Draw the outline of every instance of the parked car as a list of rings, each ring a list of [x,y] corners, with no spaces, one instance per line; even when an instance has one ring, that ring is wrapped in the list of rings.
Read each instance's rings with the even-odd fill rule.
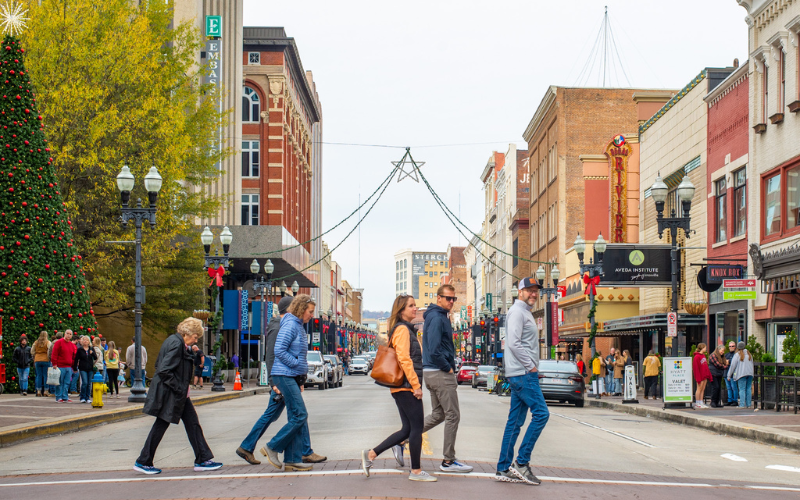
[[[578,407],[584,407],[585,379],[581,375],[575,362],[569,361],[547,360],[540,360],[538,369],[539,377],[539,384],[545,400],[552,400],[564,403],[573,403]]]
[[[491,365],[480,365],[473,373],[471,378],[472,388],[476,388],[480,386],[487,386],[487,380],[489,376],[493,377],[496,371],[496,367]]]
[[[369,363],[366,358],[360,357],[354,357],[351,361],[349,367],[349,372],[351,376],[357,373],[363,373],[364,375],[368,375],[370,368]]]
[[[340,359],[335,355],[325,355],[326,364],[329,364],[330,370],[328,380],[330,387],[342,387],[343,383],[344,371],[343,365]]]
[[[307,356],[308,368],[307,379],[305,383],[305,387],[316,385],[320,390],[324,390],[328,388],[328,374],[329,368],[324,361],[322,354],[318,351],[308,351]]]
[[[457,374],[457,382],[460,386],[463,383],[467,383],[471,382],[473,373],[477,370],[478,366],[476,365],[464,363],[460,369]]]

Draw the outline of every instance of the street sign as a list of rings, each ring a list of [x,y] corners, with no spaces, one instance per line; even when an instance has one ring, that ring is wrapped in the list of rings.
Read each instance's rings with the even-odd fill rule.
[[[677,402],[687,402],[691,403],[693,394],[692,387],[693,378],[692,369],[692,359],[687,357],[673,358],[664,357],[663,360],[663,399],[664,403]]]
[[[242,290],[241,294],[240,329],[239,327],[240,331],[249,329],[248,301],[248,290]]]
[[[667,331],[669,337],[677,337],[677,312],[668,312],[667,315],[668,333]]]
[[[723,281],[723,287],[728,288],[754,288],[756,285],[756,279],[727,279]]]
[[[537,317],[536,320],[537,325],[537,329],[541,331],[543,327],[543,322],[542,317]]]
[[[318,332],[313,332],[312,335],[312,344],[313,346],[318,347],[320,343],[320,333]]]
[[[485,300],[486,306],[489,311],[493,311],[492,295],[491,293],[487,293],[485,297]]]
[[[506,327],[504,326],[500,327],[499,328],[499,337],[502,341],[503,340],[506,338]]]
[[[723,300],[756,300],[756,290],[751,291],[723,291]]]
[[[221,16],[217,15],[210,15],[206,17],[206,37],[221,37]]]
[[[707,266],[707,281],[710,283],[718,283],[730,279],[741,279],[743,276],[743,266],[739,265],[721,264],[712,264]]]
[[[468,315],[470,319],[473,317],[473,309],[472,305],[470,305],[467,307],[468,313]]]

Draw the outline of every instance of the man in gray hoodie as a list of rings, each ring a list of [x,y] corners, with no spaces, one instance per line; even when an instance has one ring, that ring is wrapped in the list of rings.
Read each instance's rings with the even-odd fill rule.
[[[505,377],[509,382],[511,390],[510,410],[503,437],[496,475],[497,481],[516,482],[538,485],[540,481],[532,472],[529,466],[530,457],[535,444],[549,418],[549,412],[539,385],[538,373],[539,357],[539,333],[530,309],[538,297],[540,285],[531,278],[524,278],[519,283],[519,296],[507,314],[506,341],[504,353]],[[532,418],[523,438],[516,460],[512,462],[516,442],[529,408]]]

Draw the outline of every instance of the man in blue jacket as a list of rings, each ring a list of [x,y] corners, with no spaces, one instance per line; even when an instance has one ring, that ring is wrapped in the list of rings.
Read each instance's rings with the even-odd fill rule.
[[[455,352],[452,327],[448,315],[453,308],[456,300],[455,289],[452,285],[446,284],[438,288],[436,305],[429,306],[424,314],[423,339],[423,379],[430,394],[432,411],[425,419],[423,433],[428,431],[439,424],[445,422],[443,453],[444,457],[440,469],[446,472],[471,472],[473,467],[457,461],[455,455],[455,444],[460,416],[456,377]]]

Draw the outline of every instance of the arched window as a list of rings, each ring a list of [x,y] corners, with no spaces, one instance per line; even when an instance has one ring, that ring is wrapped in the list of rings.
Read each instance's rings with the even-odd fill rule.
[[[242,112],[242,123],[254,123],[259,121],[260,113],[260,102],[258,94],[252,87],[245,86],[243,91]]]

